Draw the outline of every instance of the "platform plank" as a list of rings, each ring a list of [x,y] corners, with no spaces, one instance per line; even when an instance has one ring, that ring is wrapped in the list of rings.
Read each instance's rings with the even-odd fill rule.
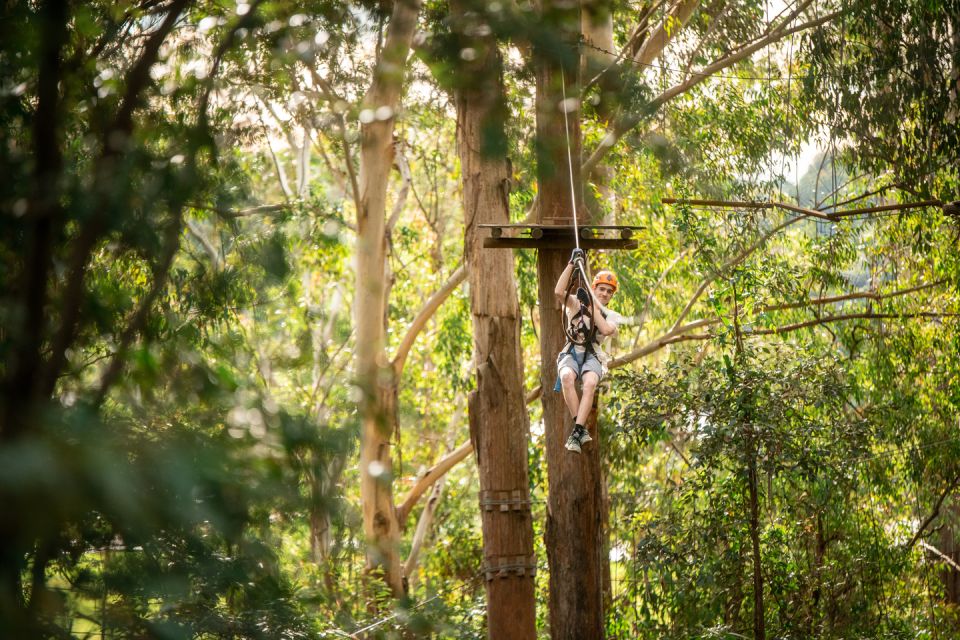
[[[482,223],[477,225],[479,228],[523,229],[566,230],[572,230],[574,225],[542,224],[514,223]],[[585,224],[583,225],[578,225],[578,229],[600,229],[621,230],[625,229],[636,230],[644,229],[646,227],[634,225],[605,225]]]
[[[546,249],[571,249],[575,246],[572,237],[545,237],[541,238],[523,237],[501,237],[497,238],[483,238],[483,248],[523,248]],[[628,250],[636,249],[638,245],[637,240],[617,238],[583,238],[579,244],[582,249],[605,249]]]

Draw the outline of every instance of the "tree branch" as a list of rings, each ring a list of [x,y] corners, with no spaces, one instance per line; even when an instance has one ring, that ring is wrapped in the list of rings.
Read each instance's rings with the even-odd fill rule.
[[[919,202],[887,205],[860,208],[847,210],[830,214],[830,219],[837,219],[845,217],[875,213],[889,211],[908,210],[908,209],[929,207],[933,206],[942,207],[944,203],[939,200],[932,199]]]
[[[918,540],[916,544],[922,548],[932,553],[937,556],[945,562],[955,571],[960,572],[960,564],[959,564],[940,550],[933,546],[923,540]]]
[[[700,0],[679,0],[671,9],[656,29],[644,43],[633,59],[637,64],[648,66],[661,55],[668,44],[680,32],[690,19],[700,4]]]
[[[781,25],[767,36],[706,67],[701,71],[692,73],[690,78],[666,90],[645,106],[643,113],[625,116],[606,134],[599,145],[591,154],[581,169],[585,174],[592,171],[609,150],[625,135],[649,115],[656,112],[663,104],[688,91],[713,75],[748,57],[762,48],[794,33],[819,26],[841,15],[843,10],[831,13],[821,18],[803,23],[787,30],[786,25],[790,23],[809,2],[808,0],[787,17]]]
[[[851,209],[840,211],[825,212],[817,209],[812,209],[778,201],[762,202],[694,199],[662,198],[661,202],[665,204],[683,204],[697,206],[704,206],[761,209],[779,208],[823,220],[833,222],[841,218],[868,214],[928,207],[944,207],[945,203],[937,198],[914,202],[874,206]],[[848,200],[838,205],[855,201],[878,193],[883,190],[878,190]]]
[[[714,338],[714,334],[699,334],[695,337],[684,337],[694,330],[718,324],[720,320],[716,318],[708,318],[694,321],[680,326],[676,326],[664,334],[628,354],[612,359],[608,366],[612,369],[627,364],[676,342],[693,339],[704,340]],[[868,299],[877,301],[906,295],[945,284],[944,279],[934,282],[888,293],[864,292],[857,292],[834,296],[821,297],[799,302],[770,305],[761,308],[760,312],[768,312],[810,307],[858,299]],[[795,330],[803,327],[788,324],[782,331]],[[846,316],[829,316],[835,319],[851,319],[855,316],[851,314]],[[745,331],[745,335],[756,335],[763,330]]]
[[[959,313],[945,312],[887,313],[866,313],[841,314],[830,316],[826,316],[803,322],[795,323],[769,329],[762,329],[742,330],[742,336],[747,337],[766,335],[778,335],[816,326],[837,322],[860,319],[918,319],[922,318],[935,319],[950,317],[960,317]],[[716,338],[718,334],[710,333],[692,334],[672,335],[667,337],[666,342],[657,348],[661,348],[667,344],[684,341],[709,340]]]
[[[104,131],[101,154],[94,169],[94,193],[100,194],[103,201],[108,188],[102,182],[113,177],[111,162],[123,149],[122,140],[130,135],[133,127],[133,114],[142,99],[141,94],[151,80],[149,71],[156,60],[163,42],[172,30],[190,0],[174,0],[161,24],[150,36],[141,55],[126,76],[126,88],[118,110],[111,124]],[[51,342],[51,354],[41,378],[40,390],[43,395],[50,395],[66,361],[66,351],[76,334],[84,288],[84,281],[87,262],[94,247],[106,229],[106,214],[112,208],[105,202],[101,202],[95,213],[80,229],[78,236],[73,242],[64,292],[60,305],[62,310],[60,326]]]
[[[194,208],[205,209],[215,212],[219,216],[228,219],[234,219],[264,214],[263,215],[284,213],[290,210],[290,205],[286,203],[279,203],[275,204],[265,204],[238,210],[227,209],[220,207],[194,206]]]
[[[960,485],[960,476],[956,476],[946,487],[937,500],[930,514],[924,520],[916,532],[905,546],[905,550],[909,551],[918,542],[928,526],[934,521],[939,514],[943,503],[948,496]]]
[[[152,286],[140,303],[121,336],[116,350],[111,361],[102,375],[100,385],[94,400],[94,406],[100,406],[122,370],[127,352],[135,336],[141,333],[156,300],[167,284],[167,278],[179,245],[182,217],[178,213],[170,223],[166,231],[164,250],[154,270]]]
[[[643,45],[645,36],[650,31],[650,18],[664,6],[667,0],[657,0],[648,5],[646,9],[641,12],[637,19],[637,25],[621,50],[621,57],[633,57],[640,50]]]
[[[671,328],[671,333],[678,329],[683,321],[689,314],[695,304],[710,285],[714,282],[725,272],[741,263],[774,235],[783,229],[805,218],[805,216],[799,216],[789,219],[772,229],[759,238],[754,244],[746,248],[723,265],[711,276],[703,280]]]
[[[446,455],[429,469],[422,474],[403,502],[397,509],[397,517],[402,528],[412,509],[427,490],[457,464],[469,456],[473,449],[472,443],[468,440],[456,449]]]
[[[347,103],[339,97],[331,86],[314,68],[310,67],[311,78],[324,94],[337,117],[337,122],[344,159],[352,190],[356,209],[360,212],[361,202],[359,183],[352,161],[352,154],[346,131],[346,123],[343,113],[336,106],[338,102]]]
[[[444,285],[430,297],[424,305],[407,330],[398,348],[391,365],[398,377],[403,369],[407,357],[416,339],[428,321],[454,290],[467,278],[467,265],[462,265],[450,277]]]
[[[293,199],[293,194],[289,185],[289,181],[285,171],[276,154],[270,141],[270,135],[262,114],[258,109],[258,114],[264,134],[267,148],[274,164],[280,186],[285,198],[288,202]],[[259,100],[269,111],[273,111],[265,101]]]
[[[408,162],[400,146],[395,141],[394,146],[394,164],[401,176],[402,180],[401,187],[387,221],[385,229],[385,235],[391,238],[394,227],[397,223],[402,212],[411,187],[412,179],[411,173]]]
[[[913,293],[946,284],[946,280],[938,280],[933,282],[887,293],[879,293],[871,291],[855,292],[834,296],[829,296],[791,303],[784,303],[777,305],[762,306],[761,311],[766,312],[823,305],[852,300],[865,299],[880,301],[885,299],[904,296]]]
[[[216,248],[194,221],[186,218],[186,226],[190,234],[199,242],[210,259],[215,272],[219,272],[221,268],[220,258]]]
[[[129,133],[132,128],[132,119],[133,113],[141,101],[141,94],[151,80],[150,69],[156,61],[162,44],[174,27],[181,14],[190,3],[190,0],[173,0],[161,24],[150,36],[139,59],[135,63],[126,77],[126,88],[113,124],[109,133],[118,132]],[[110,145],[109,135],[106,144]]]
[[[302,123],[303,131],[303,140],[299,149],[297,169],[297,195],[298,199],[302,199],[307,190],[310,179],[310,168],[311,130],[311,126],[309,122]]]
[[[412,539],[410,551],[404,565],[403,574],[409,582],[412,573],[417,565],[420,551],[429,533],[442,493],[445,479],[442,477],[437,480],[432,489],[431,494],[422,512]]]

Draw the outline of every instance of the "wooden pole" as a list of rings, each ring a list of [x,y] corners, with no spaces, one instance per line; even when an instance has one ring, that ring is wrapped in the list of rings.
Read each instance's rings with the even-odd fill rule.
[[[541,322],[541,386],[547,390],[542,396],[549,492],[546,543],[550,575],[550,631],[552,639],[602,639],[604,632],[601,556],[601,483],[599,445],[595,410],[587,426],[594,439],[579,455],[565,450],[564,443],[572,427],[572,420],[560,394],[552,392],[556,376],[555,358],[565,340],[559,305],[554,295],[554,287],[569,255],[569,249],[543,249],[538,252],[538,270]],[[579,98],[577,41],[579,37],[580,5],[543,0],[541,21],[559,35],[565,45],[560,51],[537,50],[537,129],[538,141],[539,221],[544,224],[572,223],[573,213],[563,113],[561,109],[561,55],[566,54],[566,88],[574,189],[578,214],[584,213],[580,172],[581,144],[579,122],[579,106],[568,100]]]
[[[503,142],[507,109],[502,83],[501,62],[493,35],[476,35],[476,13],[468,13],[460,0],[450,4],[456,30],[476,55],[456,93],[458,121],[458,150],[461,162],[465,219],[465,253],[468,269],[477,387],[469,396],[470,435],[479,469],[479,502],[483,535],[483,571],[486,588],[488,637],[492,640],[532,640],[536,638],[535,560],[527,459],[529,431],[524,392],[520,337],[520,314],[512,251],[483,249],[479,223],[509,223],[510,167]]]

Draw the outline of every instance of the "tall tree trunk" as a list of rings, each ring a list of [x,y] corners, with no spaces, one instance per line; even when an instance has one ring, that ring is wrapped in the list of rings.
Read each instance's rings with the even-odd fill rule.
[[[392,138],[396,114],[399,104],[407,58],[420,6],[418,0],[398,0],[394,3],[385,41],[370,90],[364,100],[363,107],[374,119],[361,127],[359,190],[360,199],[357,215],[356,283],[354,311],[357,331],[356,350],[356,373],[361,395],[359,410],[362,424],[360,462],[364,532],[368,542],[368,570],[382,570],[386,582],[395,596],[401,596],[404,591],[398,544],[400,531],[393,499],[390,442],[396,423],[396,392],[395,375],[385,353],[386,316],[386,236],[386,188],[394,156]]]
[[[614,52],[612,3],[608,0],[583,0],[582,5],[581,27],[584,41],[595,48],[584,48],[582,68],[587,82],[602,70],[617,61],[615,55],[604,52]],[[611,224],[615,224],[616,204],[615,192],[610,186],[613,176],[613,169],[604,161],[593,168],[586,180],[593,186],[583,192],[591,220]],[[604,608],[608,610],[613,601],[611,569],[609,560],[610,544],[610,528],[609,524],[611,504],[608,489],[607,474],[602,470],[600,509],[603,545],[601,549]],[[612,121],[615,98],[607,74],[603,74],[600,81],[600,101],[595,107],[597,116],[607,122]]]
[[[479,471],[489,639],[535,639],[535,563],[527,461],[529,430],[524,394],[520,336],[520,316],[512,251],[483,249],[477,224],[509,222],[510,163],[505,155],[505,121],[507,110],[502,81],[502,64],[493,37],[486,36],[465,38],[466,44],[478,54],[469,67],[470,83],[457,91],[458,147],[462,170],[465,219],[465,255],[469,269],[470,295],[478,386],[469,399],[470,431]],[[458,33],[483,33],[476,28],[477,14],[468,14],[457,1],[452,6]]]
[[[564,444],[573,424],[561,395],[552,392],[556,375],[555,358],[565,340],[560,311],[554,293],[554,286],[566,262],[567,252],[563,250],[539,250],[538,261],[541,331],[540,335],[542,396],[549,489],[546,542],[550,572],[550,625],[552,638],[594,639],[603,638],[602,560],[600,442],[597,432],[595,410],[586,425],[594,439],[579,455],[566,451]],[[571,181],[567,156],[567,134],[561,109],[562,92],[560,59],[545,52],[537,52],[537,121],[540,218],[541,223],[572,223]],[[580,29],[579,6],[546,1],[542,4],[542,20],[567,43],[565,89],[568,98],[579,98],[577,43]],[[584,211],[580,173],[580,147],[579,108],[568,111],[570,150],[578,213]]]
[[[59,182],[62,169],[62,108],[60,86],[62,79],[63,49],[68,38],[69,3],[62,0],[50,0],[38,6],[39,30],[36,109],[32,117],[33,138],[32,143],[33,168],[28,208],[24,223],[24,254],[16,290],[18,307],[12,317],[21,321],[5,323],[15,346],[6,356],[4,376],[0,381],[0,446],[9,445],[36,431],[36,417],[46,400],[42,387],[44,329],[46,318],[54,239],[63,222]],[[0,503],[4,504],[5,517],[0,518],[0,626],[14,637],[28,637],[38,632],[31,627],[24,601],[22,577],[34,540],[21,524],[17,510],[24,505],[0,493]]]

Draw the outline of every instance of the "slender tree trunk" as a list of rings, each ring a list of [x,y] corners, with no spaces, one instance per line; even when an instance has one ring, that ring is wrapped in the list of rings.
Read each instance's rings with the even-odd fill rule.
[[[604,636],[602,581],[602,560],[600,442],[597,431],[595,410],[586,425],[594,439],[579,455],[566,451],[564,444],[573,424],[560,394],[552,392],[556,376],[555,357],[565,341],[560,309],[554,294],[554,286],[566,262],[568,250],[540,250],[538,257],[538,270],[541,322],[540,345],[542,357],[541,378],[549,490],[546,542],[550,572],[550,626],[552,638],[597,639]],[[540,221],[544,223],[571,223],[573,218],[570,177],[567,156],[567,135],[561,110],[562,90],[560,61],[555,53],[537,52],[537,118]],[[567,98],[579,98],[577,71],[579,67],[575,44],[580,32],[579,5],[562,5],[548,0],[542,4],[542,20],[568,43],[565,83]],[[578,213],[584,211],[580,173],[579,105],[568,112],[570,150]]]
[[[940,540],[939,548],[942,553],[956,563],[960,563],[960,547],[957,540],[957,523],[960,518],[960,508],[956,502],[952,502],[945,510],[947,516],[943,518],[943,525],[940,531]],[[945,564],[941,572],[944,589],[944,602],[955,606],[960,605],[960,572],[955,567]]]
[[[385,353],[386,278],[386,188],[393,161],[392,138],[406,64],[419,10],[419,0],[397,0],[394,4],[385,40],[370,89],[362,106],[375,118],[361,127],[361,140],[359,187],[360,200],[357,217],[356,285],[354,312],[357,331],[356,373],[361,392],[359,407],[362,427],[360,462],[364,532],[368,542],[368,569],[382,571],[386,582],[395,596],[400,597],[404,591],[398,544],[400,531],[393,499],[391,441],[395,425],[396,397],[395,376]]]
[[[339,478],[342,468],[339,463],[331,463],[328,468],[322,468],[316,459],[315,454],[311,453],[308,459],[312,467],[306,475],[310,491],[309,518],[311,553],[313,560],[318,566],[322,566],[328,561],[332,542],[332,525],[329,509],[325,503],[325,497],[329,495]]]
[[[754,624],[754,640],[765,640],[765,616],[763,596],[763,581],[760,548],[758,477],[756,465],[756,446],[751,436],[748,441],[748,449],[750,458],[748,466],[748,483],[750,516],[749,525],[752,548]]]
[[[470,433],[479,469],[481,514],[483,531],[488,634],[491,639],[535,639],[535,563],[527,461],[529,432],[524,393],[520,337],[520,317],[512,251],[483,249],[478,223],[509,223],[510,164],[505,155],[505,120],[507,113],[502,81],[502,64],[493,37],[465,38],[477,54],[466,75],[473,81],[457,91],[458,127],[458,146],[462,170],[465,219],[465,256],[469,267],[470,297],[474,336],[474,355],[477,368],[477,388],[469,398]],[[482,33],[475,27],[476,15],[465,13],[460,3],[452,3],[458,33]]]

